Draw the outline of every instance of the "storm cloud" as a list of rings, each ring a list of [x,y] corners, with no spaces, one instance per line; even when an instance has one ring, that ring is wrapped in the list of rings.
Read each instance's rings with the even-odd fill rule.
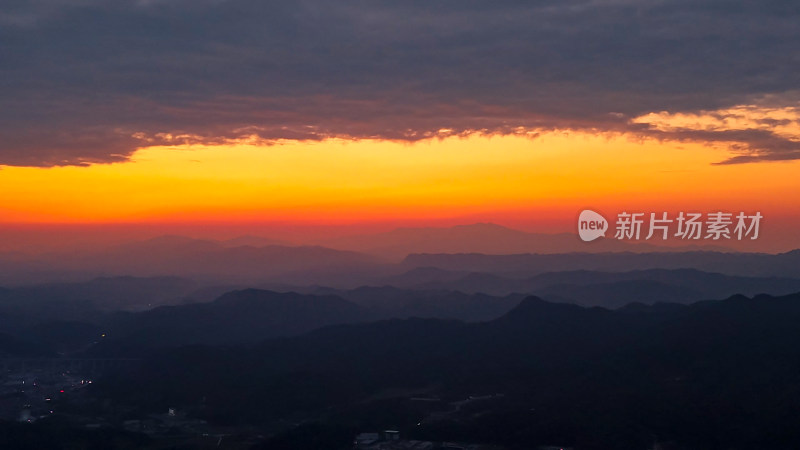
[[[39,166],[72,165],[123,161],[141,146],[193,142],[219,143],[246,137],[270,142],[278,139],[373,138],[412,140],[474,132],[515,133],[525,130],[571,129],[598,132],[628,132],[655,138],[729,144],[732,154],[727,163],[800,159],[800,143],[796,138],[772,132],[768,128],[716,130],[673,129],[665,131],[631,119],[653,112],[713,111],[739,105],[797,105],[800,72],[800,7],[796,1],[748,1],[688,0],[666,1],[601,0],[591,1],[333,1],[175,0],[125,1],[92,0],[4,1],[0,22],[0,164]]]

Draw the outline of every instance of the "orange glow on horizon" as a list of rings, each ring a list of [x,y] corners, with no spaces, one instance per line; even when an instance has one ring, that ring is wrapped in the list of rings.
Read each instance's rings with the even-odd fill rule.
[[[522,136],[483,136],[455,137],[408,143],[371,140],[351,141],[335,139],[318,142],[287,141],[271,146],[244,144],[217,146],[152,147],[140,149],[129,162],[85,167],[31,168],[3,167],[0,171],[0,186],[5,194],[0,204],[1,223],[234,222],[282,222],[339,224],[363,222],[441,221],[457,217],[491,218],[496,214],[511,220],[571,223],[578,210],[588,207],[611,211],[634,207],[647,211],[702,209],[759,210],[769,215],[797,221],[800,216],[796,202],[787,201],[787,192],[798,192],[797,162],[712,166],[730,155],[725,148],[693,143],[679,143],[635,140],[625,135],[596,135],[572,132],[550,132],[531,140]]]

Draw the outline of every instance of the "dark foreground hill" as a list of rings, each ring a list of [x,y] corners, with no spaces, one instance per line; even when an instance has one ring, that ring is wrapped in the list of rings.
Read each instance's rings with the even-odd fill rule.
[[[198,303],[183,305],[165,306],[139,313],[117,315],[109,326],[108,346],[139,347],[144,348],[182,345],[180,344],[254,342],[274,337],[301,334],[327,325],[365,321],[374,318],[367,309],[336,296],[308,295],[293,293],[281,293],[256,289],[246,289],[229,292],[210,303]],[[112,351],[101,345],[105,352]]]
[[[373,311],[376,317],[383,318],[412,318],[410,317],[453,319],[474,322],[494,319],[506,313],[519,303],[525,296],[521,294],[511,294],[503,296],[493,296],[480,293],[468,294],[453,290],[423,290],[401,289],[390,286],[373,287],[364,286],[350,290],[340,290],[328,288],[319,288],[312,291],[318,295],[336,295],[363,306]]]
[[[484,321],[503,315],[521,301],[523,296],[518,294],[502,297],[446,291],[425,291],[405,290],[388,287],[365,287],[353,290],[338,290],[327,288],[308,288],[313,294],[285,293],[256,289],[233,290],[220,295],[213,301],[190,303],[188,298],[175,298],[171,292],[188,292],[194,286],[181,279],[157,279],[123,277],[95,280],[85,283],[55,284],[0,290],[0,332],[14,336],[18,341],[37,345],[53,353],[72,354],[86,352],[94,356],[126,352],[140,354],[153,348],[195,344],[253,343],[269,338],[302,334],[327,325],[354,323],[391,318],[421,317]],[[153,304],[158,301],[174,303],[142,311],[121,311],[117,308]],[[157,295],[149,292],[159,286],[182,288]],[[108,287],[93,292],[95,286]]]
[[[140,369],[97,384],[95,394],[138,408],[160,410],[173,404],[216,422],[274,424],[287,420],[350,429],[398,428],[407,436],[429,439],[489,442],[522,449],[556,442],[582,449],[646,448],[655,442],[670,443],[674,448],[703,449],[796,448],[800,445],[800,348],[800,294],[781,297],[735,297],[689,305],[631,305],[616,311],[550,303],[531,296],[499,320],[475,324],[429,319],[394,320],[325,328],[297,338],[266,341],[258,346],[192,347],[168,351],[147,360]],[[329,448],[346,448],[347,443],[331,442]]]
[[[295,336],[329,325],[362,323],[379,319],[417,317],[454,318],[476,321],[501,316],[521,301],[522,296],[494,297],[478,294],[472,295],[443,291],[407,291],[386,287],[382,288],[363,288],[351,291],[339,291],[331,289],[319,289],[317,294],[282,293],[257,289],[247,289],[228,292],[212,302],[164,306],[147,311],[132,313],[118,313],[105,319],[103,326],[105,337],[87,351],[90,356],[127,356],[144,354],[156,348],[195,344],[255,343],[269,338]],[[92,337],[87,343],[98,340]]]

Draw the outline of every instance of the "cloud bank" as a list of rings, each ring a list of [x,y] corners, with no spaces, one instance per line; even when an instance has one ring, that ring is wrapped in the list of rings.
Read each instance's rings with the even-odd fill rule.
[[[74,165],[123,161],[141,146],[190,142],[223,142],[244,137],[266,140],[339,137],[414,140],[468,132],[513,133],[522,130],[571,129],[589,131],[629,132],[664,139],[727,143],[733,154],[725,163],[800,159],[800,140],[771,126],[797,126],[798,115],[756,123],[740,122],[710,129],[653,123],[640,119],[649,114],[710,114],[735,108],[782,108],[798,106],[800,82],[800,8],[795,1],[756,1],[726,2],[715,0],[635,1],[631,0],[487,1],[372,1],[156,0],[129,2],[98,0],[10,0],[0,13],[0,164],[37,166]]]

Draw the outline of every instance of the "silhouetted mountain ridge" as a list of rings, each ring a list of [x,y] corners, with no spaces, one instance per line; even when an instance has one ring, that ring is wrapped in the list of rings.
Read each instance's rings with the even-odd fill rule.
[[[373,318],[368,310],[336,296],[318,296],[293,293],[281,293],[257,289],[245,289],[230,292],[221,296],[213,302],[161,307],[135,314],[121,314],[112,322],[109,343],[122,343],[126,346],[160,347],[186,344],[211,343],[252,342],[273,337],[301,334],[326,325],[363,321]]]
[[[402,266],[412,269],[418,267],[433,267],[450,271],[456,271],[519,274],[526,276],[548,272],[556,272],[580,270],[615,272],[649,269],[693,269],[739,276],[790,277],[800,277],[800,252],[794,251],[778,254],[756,253],[734,253],[711,251],[689,251],[638,253],[626,252],[542,254],[530,253],[520,253],[500,255],[473,253],[447,254],[410,254],[404,259]]]
[[[685,251],[689,247],[681,248],[654,245],[650,243],[633,243],[610,239],[602,239],[588,244],[581,241],[575,233],[532,233],[514,229],[492,223],[476,223],[449,227],[424,227],[418,228],[404,227],[377,234],[349,236],[324,241],[323,244],[328,247],[349,250],[395,258],[401,258],[412,253],[475,253],[498,255],[528,252],[545,254],[575,252],[643,251],[660,252]],[[707,249],[720,250],[724,248],[708,245]]]
[[[799,355],[800,341],[800,293],[784,296],[737,296],[689,305],[642,305],[616,310],[550,303],[530,296],[502,317],[489,322],[469,324],[435,319],[406,319],[326,327],[301,336],[242,347],[191,347],[154,356],[142,369],[119,380],[118,389],[105,385],[105,394],[137,405],[194,404],[212,388],[217,394],[206,399],[214,416],[259,422],[294,414],[329,414],[358,423],[353,411],[369,416],[377,409],[396,408],[398,415],[415,403],[399,398],[393,403],[369,403],[373,396],[386,391],[411,392],[422,389],[429,395],[462,400],[476,393],[503,393],[503,397],[492,397],[435,420],[414,414],[401,428],[404,432],[438,432],[444,440],[455,434],[495,443],[520,446],[555,441],[573,444],[577,448],[645,448],[655,437],[682,443],[683,448],[759,448],[766,444],[800,443],[800,433],[785,434],[800,416],[794,407],[800,400]],[[136,395],[130,395],[130,382],[141,386]]]

